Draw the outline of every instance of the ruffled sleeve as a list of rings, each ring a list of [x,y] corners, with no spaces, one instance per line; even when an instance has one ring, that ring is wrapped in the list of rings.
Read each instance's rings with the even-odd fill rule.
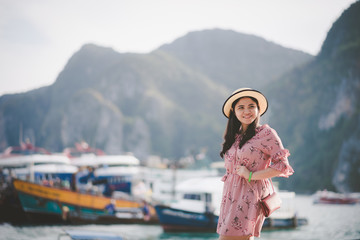
[[[270,167],[281,172],[280,177],[288,177],[294,173],[293,169],[290,165],[288,159],[290,155],[289,151],[283,147],[281,140],[275,130],[269,127],[266,130],[266,135],[265,139],[262,144],[263,150],[263,151],[269,155],[271,160],[270,164],[269,168]]]
[[[271,163],[270,167],[277,170],[281,172],[280,177],[288,177],[294,173],[294,171],[292,167],[290,165],[287,157],[291,155],[287,149],[280,149],[280,150],[271,156]]]

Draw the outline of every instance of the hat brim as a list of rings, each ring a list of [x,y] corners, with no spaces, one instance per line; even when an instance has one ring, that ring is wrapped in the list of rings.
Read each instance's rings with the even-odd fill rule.
[[[268,108],[268,102],[265,96],[260,92],[256,90],[248,88],[242,88],[233,92],[233,94],[224,102],[222,110],[224,115],[228,118],[229,118],[233,102],[242,97],[252,97],[256,99],[257,99],[259,106],[259,112],[261,117],[267,110]]]

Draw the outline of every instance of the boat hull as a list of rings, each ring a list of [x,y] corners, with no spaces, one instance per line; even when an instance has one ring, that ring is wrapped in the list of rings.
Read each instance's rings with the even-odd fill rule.
[[[320,198],[319,200],[315,201],[314,202],[314,203],[319,204],[349,204],[351,205],[359,203],[359,201],[358,199],[350,198]]]
[[[267,230],[284,229],[295,228],[299,226],[306,225],[308,224],[307,219],[303,218],[300,218],[295,217],[291,218],[266,218],[263,224],[262,230]]]
[[[22,224],[26,223],[27,220],[26,215],[21,206],[20,200],[12,188],[9,187],[0,192],[0,223],[5,222],[7,222],[13,224]]]
[[[156,205],[155,209],[160,222],[165,232],[209,232],[215,232],[217,224],[218,217],[211,213],[198,213],[180,210],[161,205]]]
[[[41,219],[45,221],[51,220],[49,221],[68,222],[77,224],[90,223],[108,224],[119,223],[139,223],[144,221],[141,209],[141,204],[134,201],[116,200],[114,208],[115,207],[116,211],[109,211],[107,207],[111,202],[111,198],[100,196],[96,196],[88,194],[83,194],[68,190],[49,187],[14,179],[13,184],[17,192],[23,211],[28,215],[30,219]]]
[[[161,205],[154,206],[155,207],[160,223],[162,227],[165,232],[216,232],[217,224],[218,220],[218,216],[211,213],[198,213],[186,211],[165,206]],[[302,218],[295,218],[276,219],[272,218],[266,218],[263,226],[263,230],[283,229],[292,228],[307,224],[307,220]]]
[[[324,190],[322,191],[317,191],[313,196],[314,198],[313,203],[316,204],[351,204],[349,205],[360,203],[360,200],[359,195],[349,193],[347,194],[333,192],[331,191]]]

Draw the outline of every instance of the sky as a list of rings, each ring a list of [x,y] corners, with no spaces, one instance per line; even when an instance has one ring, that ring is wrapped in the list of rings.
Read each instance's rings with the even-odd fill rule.
[[[355,0],[0,0],[0,96],[9,93],[19,93],[53,84],[71,56],[81,48],[84,44],[91,43],[106,47],[110,47],[119,52],[147,53],[190,32],[216,28],[229,29],[239,32],[258,36],[286,47],[303,51],[315,55],[319,52],[329,30],[334,22]]]

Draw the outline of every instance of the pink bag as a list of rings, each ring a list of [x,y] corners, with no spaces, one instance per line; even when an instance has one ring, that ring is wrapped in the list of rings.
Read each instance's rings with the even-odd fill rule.
[[[264,198],[260,201],[260,205],[263,211],[265,216],[268,217],[276,210],[280,208],[282,202],[279,195],[275,192],[271,178],[270,179],[273,189],[273,193]]]

